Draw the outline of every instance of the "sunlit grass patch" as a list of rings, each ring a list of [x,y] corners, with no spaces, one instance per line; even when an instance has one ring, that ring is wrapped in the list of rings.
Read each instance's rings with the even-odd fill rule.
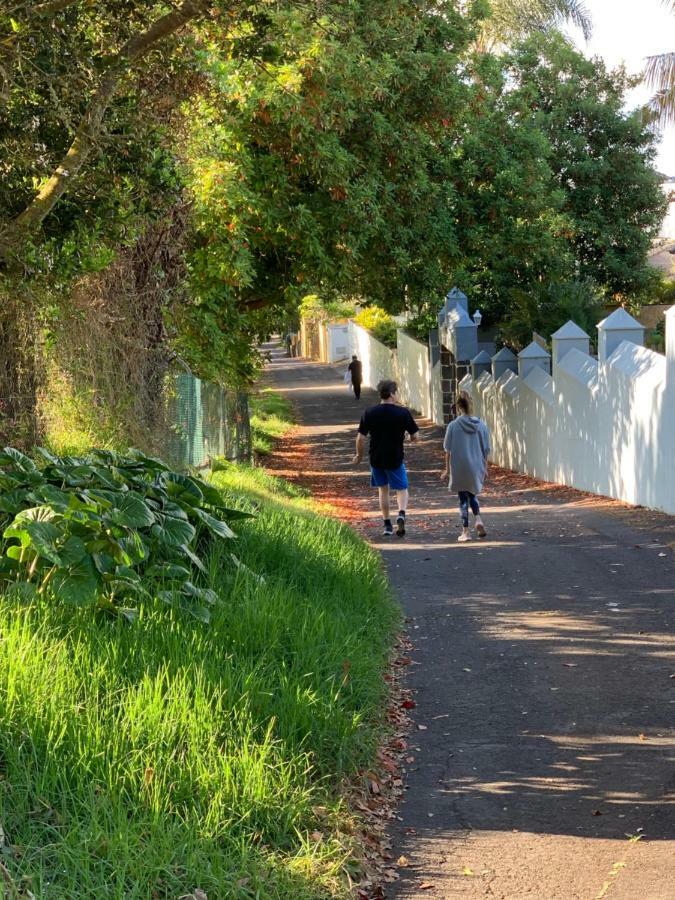
[[[145,603],[136,622],[98,620],[89,612],[0,600],[0,813],[6,851],[3,861],[19,892],[29,890],[38,898],[174,898],[201,888],[210,898],[310,898],[347,896],[345,873],[350,867],[350,820],[336,792],[341,778],[370,763],[383,718],[385,667],[398,617],[375,554],[339,522],[315,515],[300,491],[258,469],[230,466],[213,476],[229,504],[256,511],[256,518],[237,523],[236,547],[222,545],[209,558],[209,583],[220,597],[208,626],[158,603]],[[228,554],[234,548],[244,567],[235,567]]]
[[[253,449],[257,455],[268,455],[272,450],[276,440],[282,437],[291,427],[294,422],[294,417],[292,405],[286,398],[270,389],[263,389],[251,395],[249,402],[250,406]]]

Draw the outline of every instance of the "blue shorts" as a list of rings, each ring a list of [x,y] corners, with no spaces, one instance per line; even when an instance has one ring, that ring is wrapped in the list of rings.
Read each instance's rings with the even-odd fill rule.
[[[388,469],[371,467],[371,487],[382,487],[387,485],[394,490],[403,490],[408,489],[408,481],[406,468],[403,462],[397,469]]]

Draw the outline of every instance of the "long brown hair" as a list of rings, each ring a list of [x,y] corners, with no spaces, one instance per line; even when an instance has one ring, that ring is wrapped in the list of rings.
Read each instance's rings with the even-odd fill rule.
[[[470,415],[472,414],[472,401],[470,396],[465,392],[461,392],[457,400],[457,407],[459,411],[463,414]]]

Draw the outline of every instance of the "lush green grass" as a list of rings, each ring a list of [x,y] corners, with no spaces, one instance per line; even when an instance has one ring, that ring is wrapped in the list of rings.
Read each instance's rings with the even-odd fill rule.
[[[228,467],[213,476],[232,504],[258,510],[257,519],[239,523],[238,557],[265,580],[232,565],[225,547],[212,555],[210,581],[222,598],[209,627],[160,605],[144,608],[138,622],[94,620],[83,612],[64,613],[63,608],[24,607],[0,598],[0,823],[4,831],[3,861],[19,889],[29,888],[37,898],[176,898],[200,888],[211,898],[314,898],[346,895],[343,875],[350,865],[348,816],[335,792],[340,778],[369,762],[380,726],[383,695],[382,671],[398,618],[375,555],[345,526],[314,514],[297,490],[260,470]]]
[[[261,455],[269,454],[272,450],[276,441],[289,430],[294,421],[292,405],[285,397],[269,389],[264,389],[250,396],[250,405],[253,448],[256,454]]]

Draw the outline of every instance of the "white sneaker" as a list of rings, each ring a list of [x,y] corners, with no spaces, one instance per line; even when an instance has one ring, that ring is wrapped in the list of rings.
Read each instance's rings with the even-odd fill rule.
[[[460,542],[470,542],[472,539],[470,534],[468,533],[463,532],[458,536],[457,541]]]

